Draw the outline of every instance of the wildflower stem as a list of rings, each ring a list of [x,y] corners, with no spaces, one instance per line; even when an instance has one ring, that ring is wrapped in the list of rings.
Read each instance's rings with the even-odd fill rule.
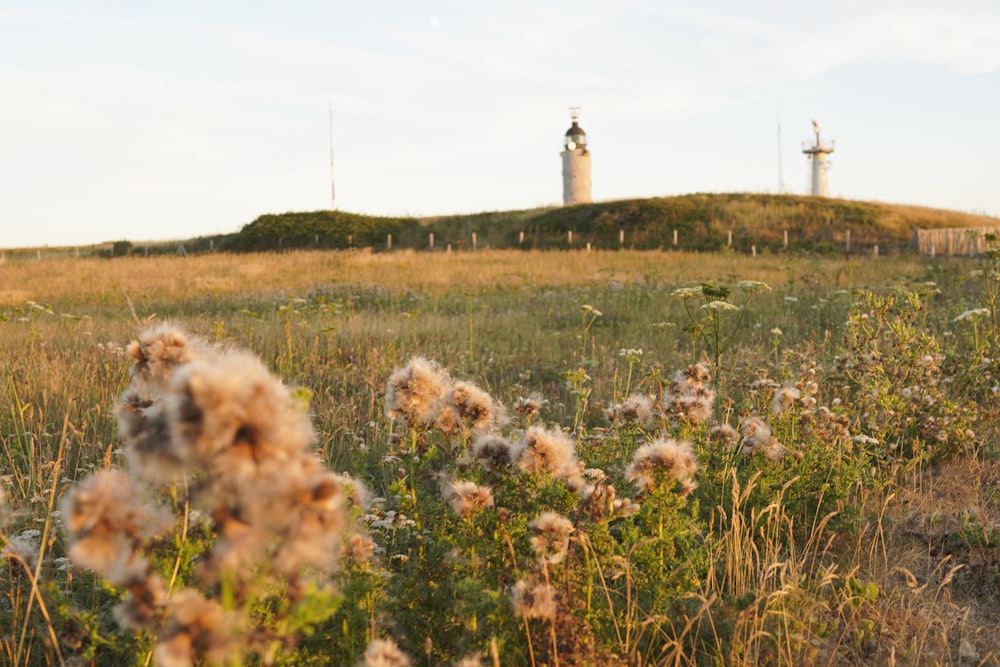
[[[411,500],[413,507],[413,519],[418,532],[421,528],[419,514],[417,507],[416,484],[416,462],[418,434],[416,428],[411,428],[411,436],[409,464],[409,487]]]
[[[469,363],[472,364],[474,356],[474,322],[472,300],[471,296],[467,296],[467,308],[468,330],[468,343]]]
[[[171,592],[178,576],[182,558],[184,546],[187,540],[187,536],[189,525],[189,515],[190,507],[188,489],[188,480],[186,474],[183,479],[184,491],[184,504],[181,534],[177,544],[178,550],[173,569],[172,574],[167,590]]]
[[[555,616],[549,619],[549,631],[552,648],[552,654],[554,667],[559,667],[558,644],[558,640],[555,627]],[[551,587],[551,578],[550,578],[548,565],[543,559],[542,564],[543,568],[542,569],[543,575],[546,585]]]
[[[614,606],[609,588],[602,569],[597,552],[586,535],[582,535],[580,541],[584,548],[585,553],[593,557],[595,565],[593,569],[597,574],[599,578],[607,600],[608,608],[613,610]],[[613,613],[610,615],[619,644],[623,649],[627,646],[623,641],[617,615]]]

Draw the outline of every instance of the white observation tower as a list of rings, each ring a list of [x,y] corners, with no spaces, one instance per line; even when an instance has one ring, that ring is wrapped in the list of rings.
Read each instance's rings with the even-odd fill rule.
[[[812,122],[815,135],[815,142],[811,144],[807,141],[803,142],[802,152],[807,155],[811,163],[811,196],[828,197],[829,193],[828,179],[827,175],[830,164],[827,160],[827,155],[835,151],[834,142],[823,143],[820,138],[820,128],[815,118]]]
[[[587,144],[586,132],[578,125],[578,107],[572,107],[571,111],[572,125],[566,132],[564,138],[564,150],[561,154],[562,160],[563,194],[563,205],[568,205],[591,202],[591,187],[590,154]]]

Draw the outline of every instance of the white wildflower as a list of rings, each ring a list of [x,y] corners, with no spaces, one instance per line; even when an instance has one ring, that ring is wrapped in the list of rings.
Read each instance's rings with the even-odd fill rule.
[[[974,319],[981,316],[989,315],[991,311],[989,308],[980,308],[976,309],[967,310],[954,318],[953,322],[957,322]]]
[[[739,311],[740,307],[728,302],[719,300],[715,300],[701,306],[701,310],[728,311]]]
[[[699,286],[697,287],[688,287],[675,289],[670,295],[674,297],[689,298],[702,296],[703,292],[703,288]]]

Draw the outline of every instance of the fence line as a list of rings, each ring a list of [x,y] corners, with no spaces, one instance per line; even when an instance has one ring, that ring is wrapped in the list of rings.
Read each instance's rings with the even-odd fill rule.
[[[1000,236],[1000,227],[976,227],[974,228],[917,229],[914,232],[914,241],[918,254],[933,256],[939,255],[954,256],[972,256],[980,254],[988,248],[986,236],[990,234]]]
[[[971,228],[915,229],[909,247],[920,255],[937,256],[975,256],[988,250],[987,235],[1000,236],[1000,227],[984,227]],[[87,256],[115,256],[114,244],[102,244],[86,248],[43,248],[7,249],[0,251],[0,263]],[[763,242],[750,236],[737,239],[733,229],[727,229],[719,239],[720,249],[739,250],[751,256],[757,256],[762,249],[789,250],[790,234],[786,228],[776,242]],[[836,247],[845,254],[880,256],[906,250],[905,244],[857,244],[848,229],[844,229],[839,239],[824,242],[827,248]],[[626,248],[627,230],[619,228],[616,241],[605,244],[587,239],[573,230],[566,230],[561,243],[543,239],[543,246],[554,249],[578,248],[590,251],[601,249]],[[430,251],[449,251],[453,248],[475,250],[481,245],[477,232],[469,232],[466,239],[442,239],[433,232],[428,232],[419,245]],[[684,249],[686,236],[676,227],[667,233],[666,243],[660,249]],[[392,251],[411,247],[410,241],[402,243],[390,233],[386,235],[382,249]],[[166,254],[161,246],[156,253],[146,244],[131,249],[130,254]],[[515,248],[533,243],[530,234],[523,230],[518,232]],[[214,240],[209,239],[207,249],[210,253],[216,251]],[[185,254],[202,254],[205,247],[193,251],[189,248]],[[348,235],[348,244],[353,248],[353,235]],[[286,250],[284,243],[279,243],[278,251]],[[317,235],[313,247],[321,246]],[[705,238],[698,234],[699,242],[704,243]],[[501,243],[497,248],[510,247],[505,243]],[[297,246],[293,249],[308,249]]]

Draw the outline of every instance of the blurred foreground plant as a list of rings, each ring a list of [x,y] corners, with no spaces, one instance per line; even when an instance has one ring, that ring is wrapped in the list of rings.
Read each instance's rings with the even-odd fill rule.
[[[160,666],[241,662],[253,655],[266,664],[277,660],[337,609],[340,599],[332,580],[340,566],[345,537],[352,534],[353,520],[366,502],[367,491],[358,481],[327,471],[311,449],[315,437],[304,405],[252,355],[241,351],[222,352],[166,324],[145,331],[126,349],[133,362],[131,381],[115,409],[129,470],[102,470],[78,482],[62,501],[62,516],[69,539],[68,554],[74,565],[97,573],[124,596],[113,612],[121,627],[151,636]]]

